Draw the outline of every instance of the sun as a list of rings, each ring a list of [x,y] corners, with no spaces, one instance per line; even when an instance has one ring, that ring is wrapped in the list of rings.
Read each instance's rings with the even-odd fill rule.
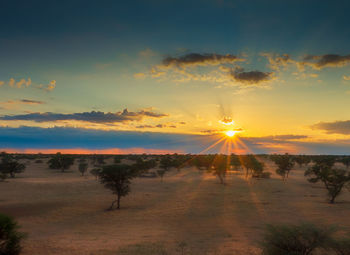
[[[231,137],[233,137],[235,135],[236,131],[232,130],[229,130],[225,132],[226,136]]]

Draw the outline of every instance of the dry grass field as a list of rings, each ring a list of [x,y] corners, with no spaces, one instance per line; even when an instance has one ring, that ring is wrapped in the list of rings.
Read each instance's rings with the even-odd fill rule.
[[[258,244],[265,225],[271,223],[297,223],[305,221],[330,225],[335,224],[341,226],[344,231],[350,231],[350,193],[345,190],[334,205],[327,203],[326,191],[321,184],[309,184],[303,175],[305,169],[294,168],[288,181],[284,182],[275,174],[269,179],[247,181],[242,173],[230,173],[226,179],[227,185],[220,185],[217,178],[209,173],[199,171],[193,168],[185,168],[180,171],[172,170],[165,175],[163,183],[159,178],[138,178],[133,181],[131,193],[121,201],[121,210],[105,211],[113,199],[111,192],[103,187],[93,176],[81,177],[76,164],[66,173],[48,169],[46,162],[39,164],[32,161],[27,167],[26,171],[15,178],[0,184],[0,212],[14,216],[28,236],[24,243],[23,255],[67,254],[71,255],[148,254],[182,254],[181,247],[184,246],[185,254],[259,254]],[[270,162],[265,162],[267,170],[274,173],[275,166]]]

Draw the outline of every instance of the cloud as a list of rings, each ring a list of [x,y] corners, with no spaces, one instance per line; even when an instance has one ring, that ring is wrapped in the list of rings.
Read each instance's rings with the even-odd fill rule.
[[[326,67],[342,67],[349,64],[350,62],[350,55],[340,56],[342,55],[332,54],[327,54],[325,55],[318,55],[320,56],[314,55],[309,55],[305,57],[304,56],[303,62],[300,63],[303,65],[307,65],[315,69],[319,70]]]
[[[6,83],[4,81],[0,81],[0,87],[4,85]]]
[[[24,104],[29,105],[34,105],[45,104],[45,102],[44,101],[40,101],[28,99],[20,99],[18,100],[10,100],[2,102],[0,102],[1,109],[3,109],[7,110],[16,108],[20,105]]]
[[[350,81],[350,75],[348,76],[344,75],[343,78],[344,80],[349,81]]]
[[[285,54],[279,55],[281,54],[267,53],[262,53],[259,55],[266,57],[269,63],[270,68],[274,70],[278,71],[282,68],[286,69],[289,64],[291,64],[295,63],[295,61],[291,59],[290,55],[289,54]]]
[[[132,121],[139,121],[146,117],[153,118],[160,118],[168,116],[167,114],[157,113],[147,110],[143,110],[136,112],[130,112],[126,109],[122,110],[124,111],[112,113],[110,112],[106,113],[98,111],[85,112],[79,113],[74,113],[68,114],[47,112],[45,113],[32,113],[20,115],[8,115],[0,116],[0,120],[20,120],[40,122],[48,122],[68,120],[72,120],[89,122],[96,123],[110,123]]]
[[[134,78],[139,79],[143,79],[147,76],[146,75],[145,73],[136,73],[132,76],[134,76]]]
[[[174,124],[170,124],[172,123],[168,124],[164,124],[150,125],[139,125],[135,127],[139,129],[140,129],[161,128],[176,128],[178,127]]]
[[[25,86],[27,87],[31,85],[31,80],[29,77],[27,81],[24,79],[19,80],[21,81],[16,82],[16,86],[19,88],[23,87],[21,86]]]
[[[234,123],[234,122],[231,117],[224,117],[223,119],[219,120],[219,123],[226,125],[233,125]]]
[[[10,78],[9,82],[8,83],[9,86],[12,87],[15,85],[15,79],[14,78]]]
[[[251,71],[246,72],[244,71],[243,71],[232,71],[231,74],[232,78],[237,82],[244,84],[251,85],[258,85],[262,83],[264,83],[273,79],[274,73],[272,72]]]
[[[42,101],[27,99],[23,99],[19,100],[20,103],[27,104],[44,104],[47,102]]]
[[[310,126],[311,129],[322,130],[326,132],[328,134],[337,134],[350,135],[350,120],[346,120],[344,121],[324,122],[320,122]]]
[[[56,87],[56,80],[53,80],[51,81],[47,84],[40,84],[35,88],[39,89],[49,92],[54,90]]]
[[[215,65],[230,63],[233,63],[239,61],[244,61],[244,59],[231,54],[221,55],[222,54],[208,53],[204,54],[194,53],[190,53],[179,57],[168,57],[163,60],[162,64],[167,67],[172,66],[182,67],[191,66],[195,66],[202,65],[200,66]]]

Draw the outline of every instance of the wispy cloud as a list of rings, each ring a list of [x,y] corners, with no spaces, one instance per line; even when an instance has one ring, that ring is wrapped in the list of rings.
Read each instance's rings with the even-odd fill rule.
[[[143,110],[136,112],[129,112],[126,108],[122,111],[113,113],[109,112],[108,113],[96,111],[77,113],[66,114],[62,113],[54,113],[50,112],[40,113],[33,113],[18,115],[8,115],[0,116],[0,120],[19,120],[39,122],[49,122],[69,120],[83,121],[87,122],[98,123],[113,123],[117,122],[138,121],[142,120],[144,118],[161,118],[169,115],[161,113],[156,113],[152,111],[147,110]]]
[[[217,65],[236,62],[245,61],[245,59],[236,56],[231,54],[221,55],[222,54],[208,53],[203,54],[195,53],[191,53],[178,57],[167,57],[163,60],[162,65],[165,67],[174,66],[178,67],[197,66]]]
[[[310,128],[316,130],[321,130],[327,133],[328,134],[335,134],[350,135],[350,120],[347,120],[343,121],[325,122],[321,122],[311,125]]]

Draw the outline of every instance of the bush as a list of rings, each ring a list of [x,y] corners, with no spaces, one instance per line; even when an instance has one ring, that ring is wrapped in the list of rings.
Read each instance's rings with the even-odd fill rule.
[[[16,255],[20,254],[22,248],[20,244],[22,240],[25,236],[22,232],[18,232],[19,227],[16,221],[14,221],[11,217],[1,214],[0,215],[0,255]]]
[[[316,254],[315,252],[320,249],[328,249],[327,245],[331,242],[331,236],[335,230],[334,228],[329,228],[317,227],[312,224],[304,223],[299,225],[279,225],[281,226],[268,225],[265,233],[263,239],[262,245],[263,255],[309,255]]]

